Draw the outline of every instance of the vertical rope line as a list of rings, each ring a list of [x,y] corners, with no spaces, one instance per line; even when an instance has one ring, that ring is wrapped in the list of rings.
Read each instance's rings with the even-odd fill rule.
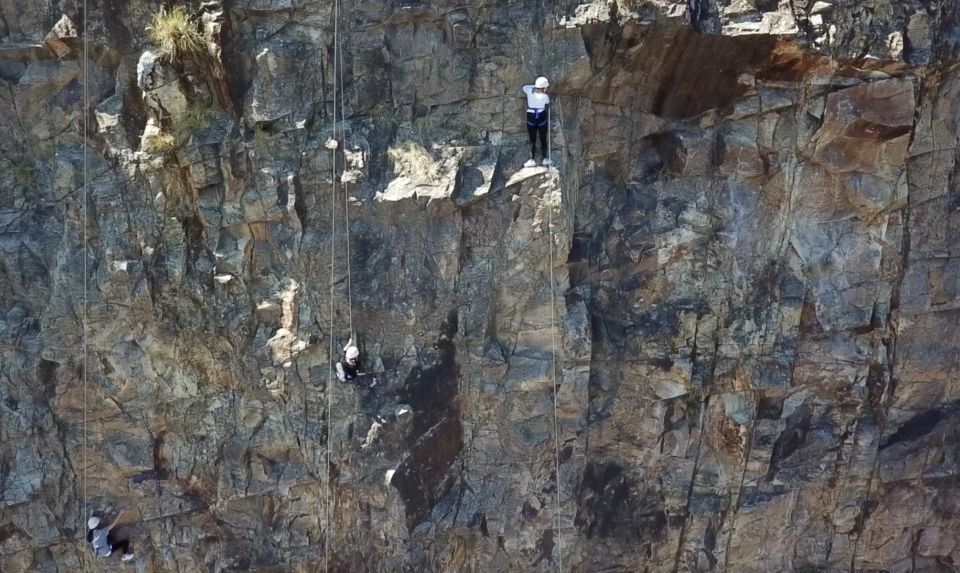
[[[349,200],[348,186],[344,183],[342,186],[344,197],[344,207],[346,230],[345,228],[346,236],[345,240],[346,248],[347,280],[348,308],[348,318],[351,338],[354,334],[352,307],[352,283],[351,260],[350,231]],[[339,65],[340,109],[340,120],[341,138],[343,142],[345,153],[345,84],[343,76],[344,72],[343,51],[338,34],[335,41],[338,43]],[[336,0],[337,11],[337,19],[340,20],[340,0]],[[346,164],[343,169],[346,170]]]
[[[83,103],[83,198],[82,220],[83,246],[81,251],[83,258],[83,298],[82,321],[82,360],[83,408],[83,476],[82,480],[83,498],[83,513],[81,517],[82,522],[89,518],[88,507],[88,374],[87,370],[88,336],[88,262],[87,249],[89,244],[88,217],[88,187],[89,183],[87,150],[88,144],[89,105],[88,54],[89,28],[88,23],[87,0],[84,0],[83,5]],[[86,571],[86,551],[82,562],[84,571]],[[81,523],[84,532],[86,530],[86,523]]]
[[[551,356],[552,360],[551,379],[553,387],[553,400],[555,456],[556,514],[556,536],[558,552],[558,571],[563,571],[563,553],[561,503],[560,456],[560,441],[559,432],[560,428],[558,408],[559,394],[557,384],[557,361],[556,324],[557,326],[555,294],[554,257],[554,239],[552,214],[553,208],[553,197],[551,197],[548,206],[549,256],[550,278],[551,313]]]
[[[546,158],[552,163],[552,105],[548,102],[547,106],[548,130],[548,137],[546,154]],[[551,246],[551,254],[552,252],[552,244]]]
[[[326,444],[325,469],[327,484],[325,506],[324,510],[327,531],[325,536],[324,551],[324,571],[329,573],[329,564],[330,550],[333,540],[333,527],[331,521],[332,482],[331,477],[332,423],[332,394],[334,386],[334,371],[335,349],[334,345],[335,311],[335,272],[337,173],[336,164],[337,146],[331,148],[331,173],[332,177],[331,208],[330,272],[330,287],[329,372],[326,396]],[[338,43],[337,38],[339,33],[338,22],[339,1],[334,4],[334,39],[333,78],[332,137],[336,142],[336,120],[338,79],[337,72]]]
[[[330,288],[329,293],[330,307],[329,311],[330,323],[328,335],[329,341],[329,369],[326,393],[326,444],[325,469],[327,484],[326,496],[324,512],[327,530],[324,548],[324,565],[325,571],[329,572],[329,550],[332,529],[330,518],[331,488],[331,465],[332,433],[331,429],[332,393],[334,386],[334,372],[335,350],[334,339],[335,317],[334,285],[335,281],[335,237],[336,225],[335,216],[336,208],[335,193],[336,185],[334,181],[334,193],[331,198],[330,281]],[[336,149],[330,151],[333,157],[333,173],[335,178],[335,161]]]

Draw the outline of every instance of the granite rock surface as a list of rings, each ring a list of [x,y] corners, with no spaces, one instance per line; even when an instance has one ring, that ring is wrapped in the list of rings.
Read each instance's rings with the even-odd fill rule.
[[[89,2],[0,0],[0,290],[0,571],[128,570],[118,559],[94,561],[83,541],[88,513],[120,518],[118,534],[131,538],[138,572],[474,571],[676,572],[953,571],[960,566],[960,356],[960,241],[956,182],[960,125],[960,10],[955,3],[883,0],[499,0],[219,0],[187,5],[206,51],[180,59],[152,44],[145,31],[160,2]],[[528,168],[521,85],[549,75],[554,99],[550,147],[557,169]],[[331,363],[354,332],[369,376],[348,385],[331,379]]]

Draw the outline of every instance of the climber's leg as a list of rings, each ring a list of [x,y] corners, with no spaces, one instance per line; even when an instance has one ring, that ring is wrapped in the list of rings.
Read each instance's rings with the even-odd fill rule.
[[[530,145],[531,159],[536,159],[536,147],[537,139],[538,127],[535,122],[533,124],[529,119],[527,125],[528,134]]]
[[[545,121],[542,125],[538,126],[537,130],[539,135],[541,151],[542,158],[545,160],[549,159],[547,155],[548,153],[548,125]]]
[[[133,559],[134,555],[129,546],[129,542],[127,539],[115,540],[111,533],[108,537],[108,542],[111,553],[119,551],[122,552],[122,561],[129,561]]]
[[[537,127],[528,120],[527,127],[530,144],[530,148],[531,158],[524,163],[524,167],[532,167],[536,166],[536,151],[537,131]]]
[[[121,551],[125,554],[129,552],[129,541],[125,539],[117,541],[110,540],[110,548],[112,552]]]

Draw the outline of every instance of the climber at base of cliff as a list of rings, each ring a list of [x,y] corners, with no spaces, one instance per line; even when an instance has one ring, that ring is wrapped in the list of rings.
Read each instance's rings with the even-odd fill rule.
[[[550,98],[546,91],[550,84],[546,77],[538,77],[533,85],[524,85],[522,89],[527,98],[527,108],[526,113],[528,133],[531,151],[531,159],[525,162],[524,167],[533,167],[537,165],[537,139],[540,143],[540,154],[543,159],[542,165],[547,166],[553,165],[551,159],[548,155],[549,151],[548,145],[550,113]]]
[[[129,547],[129,541],[125,539],[117,540],[112,531],[120,519],[120,515],[109,525],[104,527],[100,527],[101,521],[99,517],[91,516],[87,521],[88,530],[86,538],[90,544],[95,556],[100,557],[109,557],[116,551],[120,551],[123,553],[121,560],[125,562],[131,561],[136,557]]]
[[[343,358],[336,363],[335,367],[337,378],[342,382],[346,382],[356,380],[360,378],[370,378],[369,386],[374,387],[378,381],[376,377],[363,372],[359,351],[352,337],[343,350],[344,354]]]

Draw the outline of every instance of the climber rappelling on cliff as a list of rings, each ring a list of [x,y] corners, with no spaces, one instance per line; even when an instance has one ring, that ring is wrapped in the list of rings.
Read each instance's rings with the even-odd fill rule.
[[[532,158],[524,163],[524,167],[533,167],[537,165],[537,140],[539,139],[542,161],[541,165],[546,166],[553,165],[549,153],[550,149],[549,144],[550,98],[546,91],[549,87],[549,83],[546,77],[538,77],[533,85],[524,85],[522,89],[527,98],[526,118]]]
[[[86,537],[87,541],[91,544],[91,548],[95,556],[100,557],[108,557],[117,551],[122,551],[122,556],[121,560],[125,562],[131,561],[136,557],[129,547],[129,541],[125,539],[119,539],[114,535],[113,530],[120,520],[120,515],[109,525],[101,527],[101,518],[92,515],[88,520],[87,524],[88,530]]]
[[[387,426],[400,419],[407,418],[412,415],[412,410],[408,405],[397,406],[395,414],[388,414],[384,415],[376,411],[379,406],[370,402],[376,402],[376,398],[371,389],[379,383],[376,375],[363,372],[360,357],[360,352],[352,337],[343,349],[343,357],[335,365],[336,376],[342,382],[355,382],[360,386],[368,386],[367,391],[360,391],[360,399],[358,403],[364,410],[373,409],[371,424],[361,445],[361,450],[367,450],[379,441],[384,430]],[[362,384],[361,380],[369,380],[368,384]]]
[[[370,387],[376,386],[378,381],[377,377],[371,374],[363,372],[360,357],[360,352],[354,341],[352,336],[343,350],[343,357],[337,362],[335,366],[337,378],[342,382],[348,382],[367,377]]]

